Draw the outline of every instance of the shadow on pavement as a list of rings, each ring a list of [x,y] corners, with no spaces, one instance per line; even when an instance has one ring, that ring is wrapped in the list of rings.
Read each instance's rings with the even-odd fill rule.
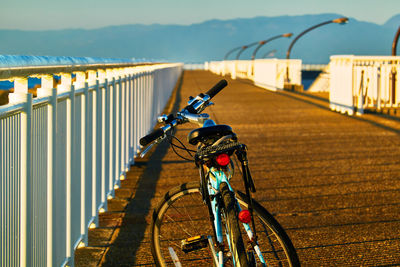
[[[146,220],[146,215],[151,214],[150,210],[152,207],[151,202],[155,195],[157,182],[160,178],[160,174],[162,169],[162,165],[166,163],[163,159],[168,151],[169,145],[166,141],[157,146],[148,159],[138,160],[132,168],[144,168],[135,187],[134,196],[129,202],[124,211],[124,216],[120,225],[120,229],[117,237],[110,245],[109,249],[102,262],[102,266],[131,266],[138,260],[137,257],[151,258],[150,250],[145,253],[138,251],[142,242],[146,240],[145,231],[147,226],[150,222]],[[176,97],[172,109],[166,112],[177,112],[181,98],[180,93],[184,74],[182,74],[175,93]]]

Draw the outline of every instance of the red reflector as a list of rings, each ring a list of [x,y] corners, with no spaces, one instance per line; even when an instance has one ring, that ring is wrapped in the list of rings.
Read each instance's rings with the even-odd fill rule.
[[[217,164],[221,166],[226,166],[230,163],[230,159],[229,155],[225,154],[221,154],[217,156],[216,159]]]
[[[239,212],[238,219],[243,223],[249,223],[251,220],[251,216],[249,211],[247,210],[243,210]]]

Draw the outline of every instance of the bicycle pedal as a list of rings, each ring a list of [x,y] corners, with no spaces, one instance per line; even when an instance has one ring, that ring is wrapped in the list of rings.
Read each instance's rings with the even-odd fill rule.
[[[205,236],[194,236],[196,237],[192,237],[182,240],[181,243],[181,248],[184,253],[186,253],[204,248],[208,246],[208,238]]]

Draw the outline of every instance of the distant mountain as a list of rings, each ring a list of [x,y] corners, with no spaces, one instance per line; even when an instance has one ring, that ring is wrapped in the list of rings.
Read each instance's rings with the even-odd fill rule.
[[[393,28],[391,29],[397,30],[400,26],[400,14],[396,15],[389,19],[383,26],[389,28]]]
[[[246,18],[226,20],[212,20],[190,25],[142,25],[138,24],[132,25],[113,26],[91,30],[75,29],[42,31],[0,30],[0,54],[7,54],[48,55],[57,56],[79,56],[125,58],[142,58],[158,60],[193,62],[199,62],[209,60],[222,60],[227,51],[235,47],[265,39],[284,33],[291,32],[296,35],[313,25],[343,16],[339,14],[320,14],[318,15],[288,16]],[[383,26],[350,18],[349,24],[343,25],[329,24],[309,32],[296,42],[291,53],[291,58],[300,58],[305,63],[328,63],[330,55],[341,54],[372,55],[390,55],[392,42],[398,26],[400,26],[400,14],[390,19]],[[258,57],[276,49],[275,57],[284,58],[291,40],[283,37],[265,45],[258,53]],[[250,58],[253,48],[247,50],[241,55],[241,59]]]

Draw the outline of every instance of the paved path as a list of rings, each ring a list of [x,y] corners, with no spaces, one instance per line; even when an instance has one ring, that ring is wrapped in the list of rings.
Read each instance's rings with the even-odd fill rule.
[[[275,93],[255,87],[245,80],[228,80],[229,86],[213,99],[216,105],[209,108],[208,113],[219,123],[230,124],[242,142],[248,144],[250,165],[258,191],[255,196],[278,220],[287,231],[297,249],[301,263],[305,266],[355,266],[400,265],[400,122],[374,116],[350,117],[329,111],[326,102],[287,92]],[[90,232],[90,247],[78,250],[76,257],[76,266],[122,266],[153,265],[149,245],[148,225],[151,211],[163,194],[170,188],[183,182],[198,179],[197,171],[192,164],[183,162],[164,145],[160,145],[150,158],[139,161],[131,169],[115,199],[109,202],[110,211],[101,216],[100,227]],[[205,71],[186,71],[176,101],[181,108],[189,96],[207,90],[221,78]],[[177,135],[184,140],[192,125],[183,125]]]

